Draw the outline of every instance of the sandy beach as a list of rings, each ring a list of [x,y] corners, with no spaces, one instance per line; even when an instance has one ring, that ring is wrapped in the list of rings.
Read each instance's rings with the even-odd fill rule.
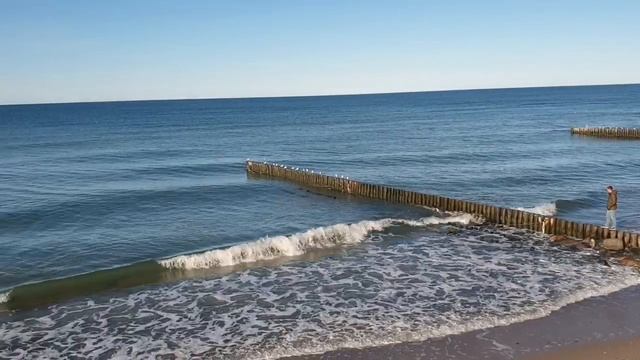
[[[614,341],[607,343],[589,345],[566,349],[554,352],[541,354],[527,358],[525,360],[635,360],[640,359],[640,338],[634,338],[634,339],[622,341]]]
[[[546,317],[509,325],[419,342],[396,344],[360,349],[345,349],[307,357],[299,357],[295,359],[421,359],[444,360],[509,360],[513,359],[534,360],[640,360],[640,287],[634,286],[606,296],[592,298],[566,306]]]

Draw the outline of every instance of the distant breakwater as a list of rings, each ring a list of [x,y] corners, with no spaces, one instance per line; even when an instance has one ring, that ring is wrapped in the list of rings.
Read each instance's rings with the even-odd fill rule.
[[[516,228],[526,229],[552,235],[560,235],[583,240],[593,239],[599,241],[612,238],[622,240],[625,249],[634,249],[639,247],[639,234],[620,230],[611,230],[597,225],[580,223],[551,216],[547,216],[521,210],[507,208],[441,196],[428,194],[381,185],[362,182],[354,180],[341,176],[331,176],[316,171],[267,162],[259,162],[248,160],[246,164],[246,169],[249,174],[264,176],[291,182],[307,187],[334,191],[355,196],[409,205],[430,207],[449,212],[463,212],[481,216],[488,222]]]
[[[594,128],[571,128],[571,135],[576,135],[596,137],[616,138],[623,139],[640,139],[640,128],[623,128],[601,127]]]

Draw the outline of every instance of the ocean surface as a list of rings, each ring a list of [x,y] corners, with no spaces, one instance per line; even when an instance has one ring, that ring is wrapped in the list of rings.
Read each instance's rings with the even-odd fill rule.
[[[570,126],[640,126],[640,85],[458,91],[321,97],[123,102],[0,106],[0,358],[109,358],[170,356],[224,359],[264,359],[425,339],[541,317],[567,304],[639,284],[640,274],[620,266],[604,267],[592,251],[571,251],[551,246],[544,236],[525,231],[487,225],[467,214],[438,213],[428,209],[312,192],[284,182],[246,177],[244,160],[272,161],[376,183],[544,213],[590,223],[604,223],[606,188],[610,183],[619,189],[618,228],[640,230],[640,142],[570,136]]]

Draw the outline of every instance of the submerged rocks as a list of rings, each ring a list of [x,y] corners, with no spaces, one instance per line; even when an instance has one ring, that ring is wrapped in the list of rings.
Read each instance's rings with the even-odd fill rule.
[[[572,250],[582,250],[590,246],[582,241],[576,239],[570,238],[564,235],[555,235],[551,236],[549,240],[554,244],[566,247]]]
[[[619,260],[620,264],[624,266],[633,267],[637,269],[640,269],[640,259],[634,258],[629,256],[625,256]]]
[[[592,238],[583,240],[574,239],[563,235],[555,235],[550,237],[550,241],[555,244],[569,247],[574,248],[582,249],[589,248],[598,249],[602,249],[610,251],[621,251],[625,250],[624,240],[615,238],[609,238],[599,241]]]
[[[460,233],[461,231],[461,229],[454,227],[451,226],[447,228],[447,233],[451,235],[456,235]]]
[[[563,235],[554,235],[550,237],[550,241],[556,243],[561,242],[563,242],[570,239],[567,236]]]
[[[612,238],[606,238],[608,239],[604,239],[600,245],[603,248],[607,250],[614,251],[620,251],[624,250],[624,243],[622,239]]]

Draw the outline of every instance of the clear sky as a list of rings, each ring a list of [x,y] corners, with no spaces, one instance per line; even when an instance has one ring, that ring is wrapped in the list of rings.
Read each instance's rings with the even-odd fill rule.
[[[640,83],[640,1],[486,0],[452,1],[332,1],[278,0],[176,1],[149,0],[65,1],[0,0],[0,104],[17,103],[186,98],[242,97],[413,91],[449,89],[618,83]]]

